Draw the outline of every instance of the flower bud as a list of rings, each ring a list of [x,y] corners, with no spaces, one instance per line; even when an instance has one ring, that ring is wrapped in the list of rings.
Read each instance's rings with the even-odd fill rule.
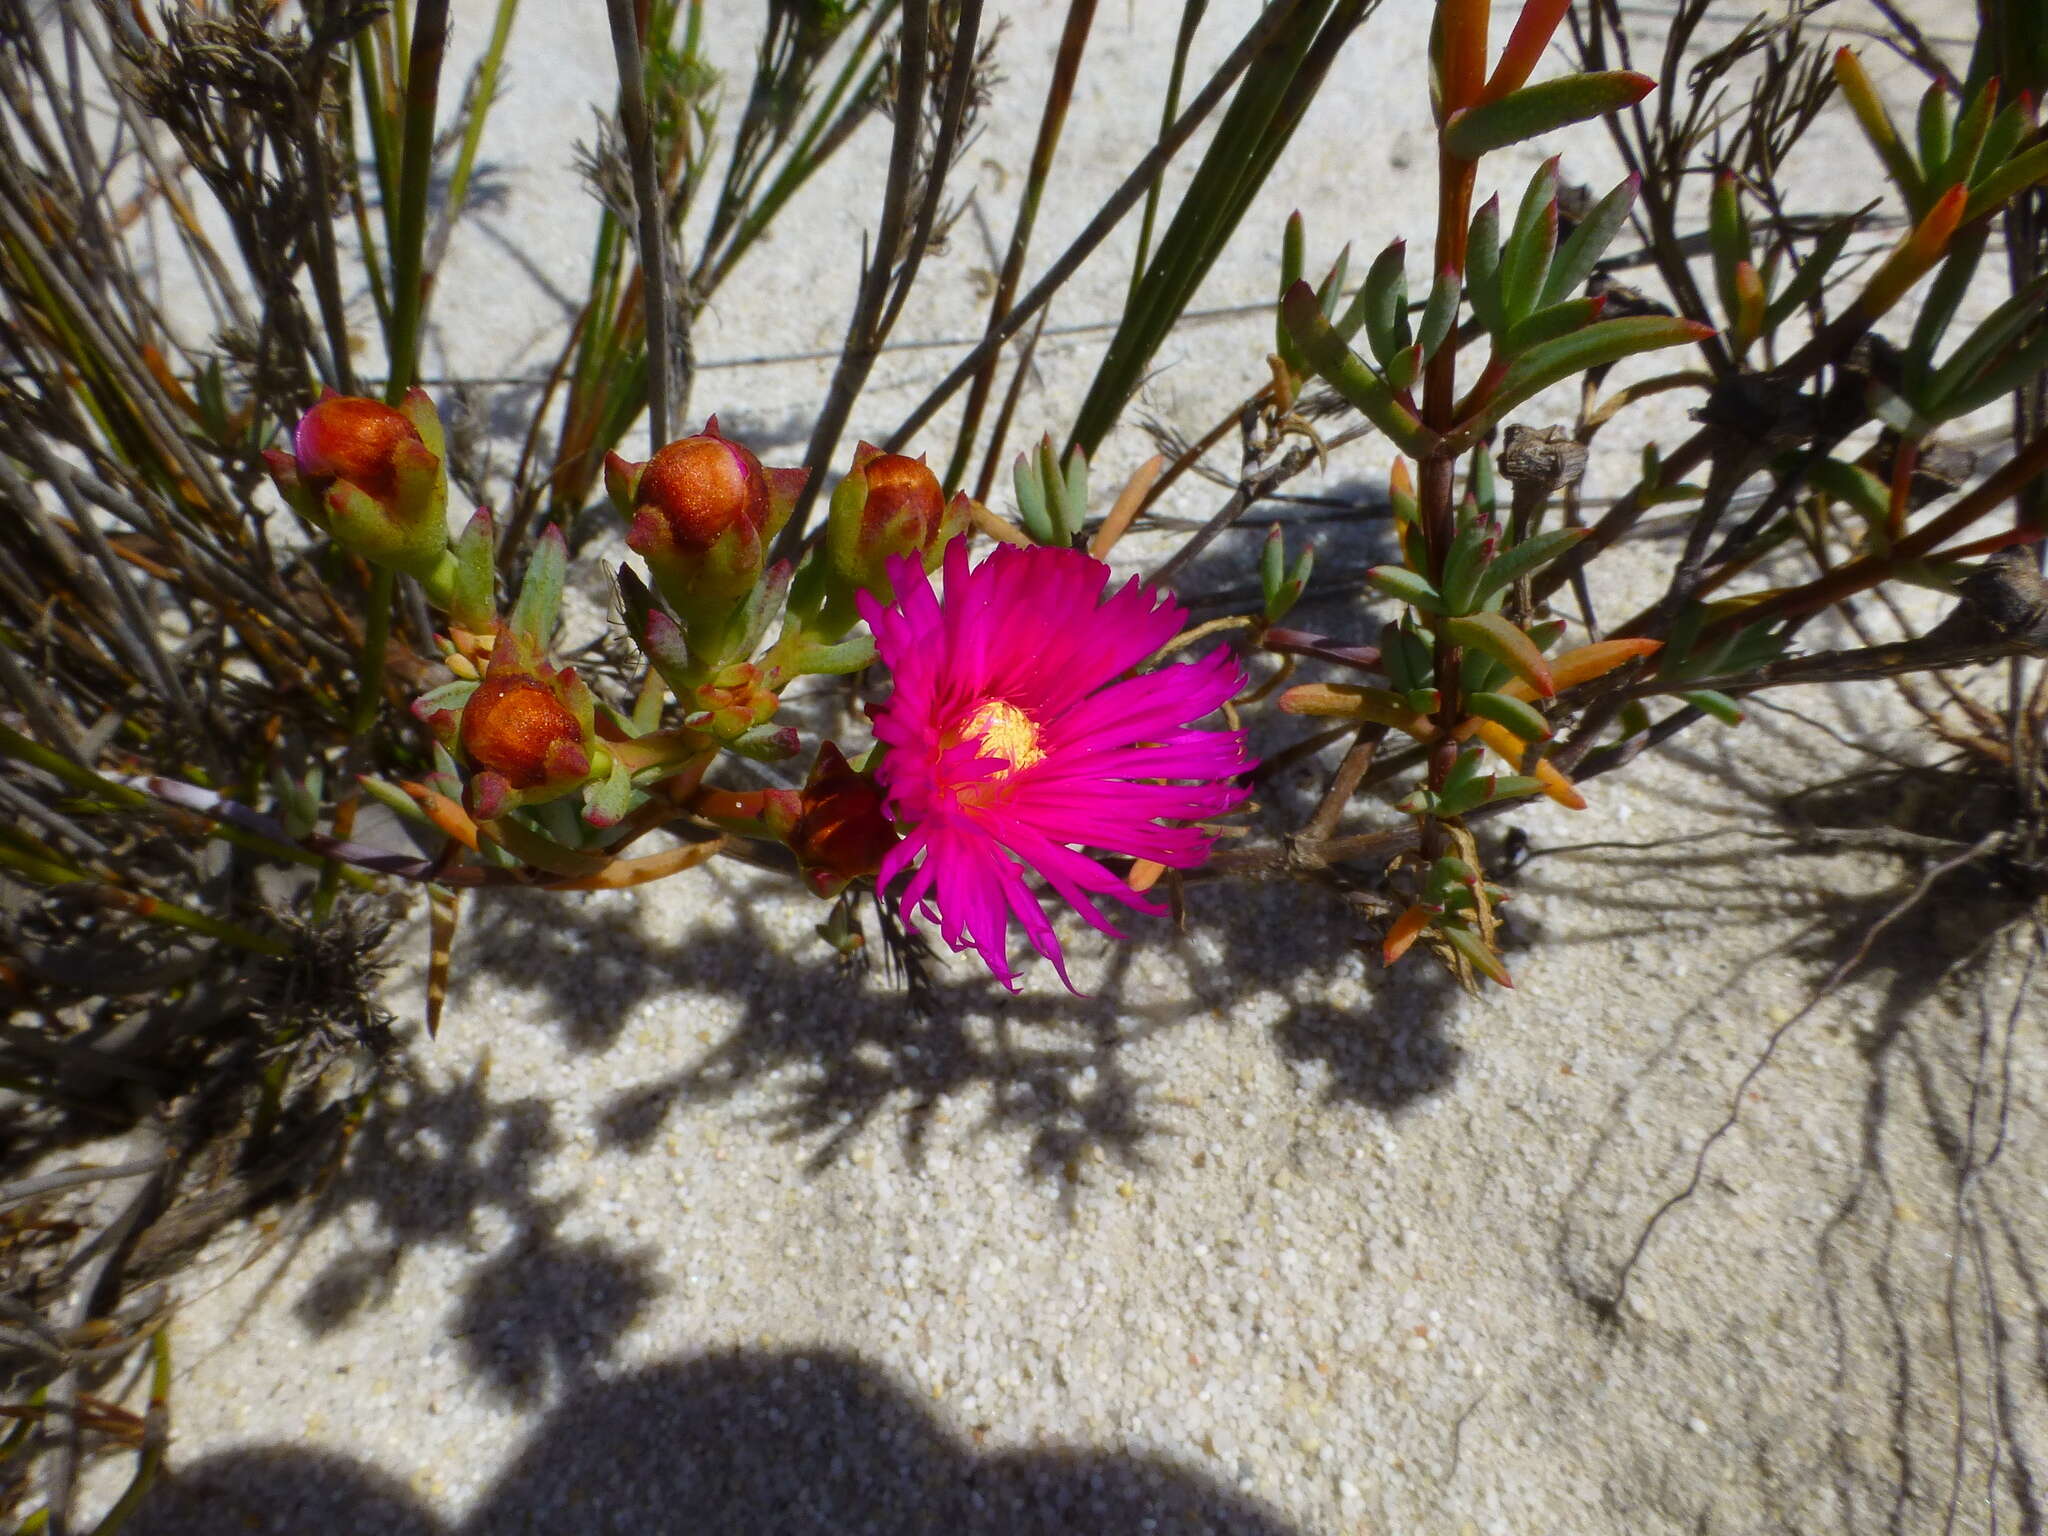
[[[594,700],[573,669],[555,670],[529,653],[514,634],[501,634],[487,674],[464,698],[455,684],[416,702],[415,711],[447,745],[456,746],[474,772],[465,787],[464,804],[477,820],[489,820],[517,807],[555,799],[582,787],[606,767],[594,730]]]
[[[852,769],[835,743],[824,742],[802,793],[802,810],[787,839],[812,890],[822,898],[835,895],[854,878],[874,873],[899,836],[886,815],[882,790],[871,776]]]
[[[667,444],[642,466],[610,454],[606,463],[606,487],[631,523],[627,545],[646,560],[657,587],[682,619],[693,648],[706,655],[717,651],[723,628],[740,601],[762,578],[768,545],[786,521],[808,474],[802,469],[767,469],[749,449],[722,436],[714,416],[701,434]]]
[[[478,767],[500,773],[515,790],[543,786],[558,767],[588,772],[588,758],[582,749],[582,731],[573,714],[537,679],[516,675],[488,678],[480,684],[463,709],[460,737],[465,753]]]
[[[825,533],[821,630],[828,635],[842,633],[854,622],[853,594],[867,590],[886,603],[894,597],[887,570],[889,560],[906,555],[918,555],[927,570],[935,568],[946,545],[966,528],[971,504],[963,492],[947,503],[938,479],[923,458],[883,452],[863,441],[856,450],[852,469],[834,492]]]
[[[282,497],[305,517],[364,558],[434,583],[449,576],[443,433],[429,396],[416,386],[397,409],[371,399],[325,393],[294,429],[292,452],[268,451],[264,457]]]

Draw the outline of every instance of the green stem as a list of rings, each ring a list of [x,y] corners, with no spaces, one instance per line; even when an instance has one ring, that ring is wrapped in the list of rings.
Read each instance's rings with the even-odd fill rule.
[[[38,742],[0,724],[0,757],[9,757],[31,765],[83,793],[105,800],[111,807],[120,811],[162,815],[170,809],[155,797],[105,779]],[[206,821],[203,832],[260,856],[317,867],[328,861],[309,850],[261,836],[231,823]],[[341,876],[359,889],[373,889],[376,882],[362,871],[345,867]]]
[[[483,59],[479,66],[474,94],[467,114],[457,160],[451,176],[446,202],[451,217],[459,215],[476,158],[485,123],[496,94],[497,80],[509,36],[518,8],[518,0],[499,0],[493,31]]]
[[[392,243],[392,327],[389,335],[390,375],[386,390],[387,403],[395,405],[404,398],[416,375],[420,322],[424,300],[423,275],[427,199],[432,166],[439,79],[447,39],[449,0],[422,0],[411,33],[410,53],[404,89],[406,98],[398,204]]]
[[[361,657],[358,670],[360,687],[350,715],[348,758],[353,769],[374,732],[383,691],[385,668],[394,602],[395,573],[388,566],[373,566]],[[314,900],[315,918],[324,921],[331,911],[343,870],[339,860],[326,859]],[[351,833],[358,794],[351,792],[336,806],[335,835],[345,841]]]
[[[1159,137],[1162,141],[1167,135],[1178,113],[1180,96],[1184,83],[1186,65],[1194,37],[1206,8],[1207,0],[1185,0],[1160,125]],[[1154,176],[1146,196],[1127,302],[1136,302],[1148,262],[1163,183],[1163,166],[1160,174]]]
[[[150,922],[176,927],[263,955],[280,958],[290,952],[284,943],[181,905],[118,887],[80,870],[0,841],[0,867],[38,884],[54,886],[87,886],[103,898],[105,904]]]

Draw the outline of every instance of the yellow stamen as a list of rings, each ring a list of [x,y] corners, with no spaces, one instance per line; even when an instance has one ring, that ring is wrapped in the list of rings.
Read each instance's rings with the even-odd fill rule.
[[[1007,701],[993,700],[980,706],[958,730],[957,741],[976,741],[984,755],[1002,759],[1008,766],[997,770],[993,776],[999,778],[1034,764],[1046,755],[1039,745],[1039,728],[1025,711]]]

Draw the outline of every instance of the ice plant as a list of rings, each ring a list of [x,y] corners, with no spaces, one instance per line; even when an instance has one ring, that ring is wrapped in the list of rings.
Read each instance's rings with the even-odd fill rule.
[[[895,681],[892,695],[875,710],[875,736],[885,747],[876,774],[903,839],[880,861],[881,889],[906,880],[896,902],[906,921],[931,920],[954,950],[973,947],[996,976],[1015,990],[1005,944],[1011,917],[1069,985],[1060,944],[1025,875],[1035,872],[1096,928],[1120,938],[1096,902],[1105,896],[1144,913],[1161,911],[1077,845],[1182,869],[1203,863],[1213,835],[1190,822],[1227,812],[1249,793],[1230,781],[1253,766],[1241,732],[1189,728],[1234,695],[1243,677],[1233,657],[1219,649],[1190,664],[1133,672],[1183,628],[1184,609],[1135,579],[1105,597],[1109,567],[1075,550],[1002,546],[970,569],[964,539],[945,550],[943,600],[915,556],[891,564],[893,605],[863,593],[858,602]]]

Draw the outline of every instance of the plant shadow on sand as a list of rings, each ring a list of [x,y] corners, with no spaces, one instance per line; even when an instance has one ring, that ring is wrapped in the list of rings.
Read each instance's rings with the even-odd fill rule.
[[[1359,988],[1365,1005],[1347,1010],[1328,1001],[1333,978],[1363,965],[1329,895],[1287,885],[1231,893],[1191,888],[1186,934],[1147,918],[1148,938],[1176,951],[1171,984],[1138,977],[1134,945],[1109,946],[1086,999],[1048,990],[1010,997],[965,959],[933,965],[917,1005],[879,965],[856,973],[820,941],[778,954],[771,889],[752,875],[711,869],[693,875],[726,916],[661,940],[619,899],[584,903],[541,892],[503,892],[469,903],[456,976],[489,977],[489,996],[518,995],[530,1028],[556,1028],[573,1054],[623,1052],[638,1009],[682,989],[701,997],[718,1030],[692,1028],[689,1010],[663,1018],[676,1037],[655,1059],[682,1062],[577,1110],[546,1094],[509,1095],[492,1082],[487,1058],[433,1081],[409,1081],[365,1121],[349,1157],[314,1208],[311,1223],[345,1220],[352,1236],[345,1252],[308,1277],[288,1261],[273,1283],[291,1288],[295,1315],[314,1333],[327,1333],[389,1296],[411,1249],[472,1247],[483,1254],[458,1287],[448,1334],[485,1390],[522,1407],[589,1378],[663,1287],[653,1252],[616,1238],[560,1235],[578,1194],[549,1192],[547,1172],[587,1112],[600,1145],[655,1156],[665,1127],[746,1099],[764,1136],[790,1143],[811,1172],[832,1164],[870,1127],[897,1127],[906,1163],[917,1168],[942,1114],[952,1135],[1003,1136],[1021,1148],[1020,1178],[1051,1180],[1064,1202],[1078,1198],[1074,1169],[1099,1154],[1142,1176],[1150,1139],[1175,1132],[1167,1089],[1129,1061],[1131,1050],[1208,1012],[1226,1020],[1253,996],[1282,1056],[1318,1081],[1327,1097],[1393,1112],[1448,1085],[1461,1058],[1442,1027],[1447,980],[1418,968],[1399,988]],[[493,1026],[458,979],[442,1042]],[[574,1311],[549,1310],[535,1297],[579,1295]]]
[[[511,1536],[516,1533],[617,1532],[641,1536],[757,1532],[892,1536],[939,1531],[970,1536],[1156,1531],[1242,1536],[1295,1536],[1295,1529],[1266,1508],[1185,1467],[1157,1457],[1061,1446],[987,1453],[949,1431],[895,1381],[849,1354],[731,1351],[666,1363],[574,1390],[548,1413],[463,1522],[447,1522],[390,1472],[338,1454],[273,1446],[225,1452],[176,1468],[129,1527],[144,1536],[212,1536],[225,1529],[318,1536]]]
[[[1553,1257],[1562,1280],[1617,1341],[1619,1359],[1711,1341],[1721,1372],[1690,1372],[1689,1389],[1720,1445],[1694,1451],[1746,1464],[1747,1476],[1724,1481],[1701,1527],[1861,1531],[2041,1530],[2048,1505],[2048,1331],[2048,1238],[2038,1194],[2048,1169],[2039,988],[2048,967],[2048,931],[1990,858],[1970,858],[1980,827],[1966,776],[1861,754],[1858,771],[1789,796],[1745,766],[1707,750],[1682,754],[1734,813],[1717,842],[1600,846],[1567,871],[1538,865],[1520,884],[1610,914],[1602,940],[1652,933],[1681,946],[1729,925],[1758,929],[1655,1030],[1592,1137],[1561,1215]],[[1802,990],[1774,1009],[1750,987],[1750,973],[1774,959],[1795,964]],[[1715,1295],[1701,1281],[1732,1250],[1740,1253],[1743,1282]],[[1698,1480],[1669,1475],[1669,1452],[1645,1450],[1673,1500]],[[1683,1317],[1661,1317],[1643,1296],[1684,1297]]]

